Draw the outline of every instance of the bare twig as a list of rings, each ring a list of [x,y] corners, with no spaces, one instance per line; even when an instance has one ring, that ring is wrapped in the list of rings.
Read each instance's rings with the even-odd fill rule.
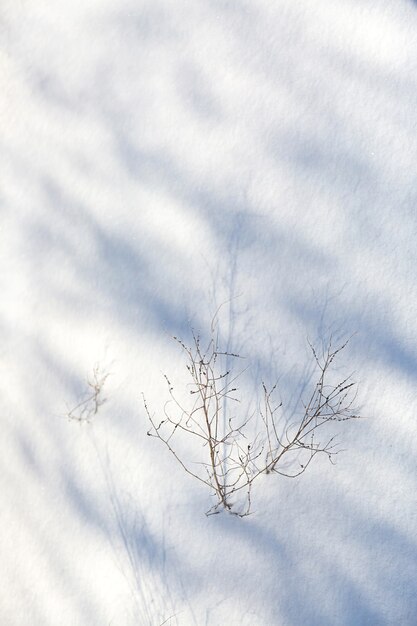
[[[87,397],[81,401],[66,414],[66,417],[70,420],[81,422],[90,422],[97,413],[100,407],[106,402],[106,398],[103,398],[102,394],[104,385],[109,375],[109,374],[102,371],[98,365],[96,365],[93,370],[92,378],[87,380],[88,390]]]

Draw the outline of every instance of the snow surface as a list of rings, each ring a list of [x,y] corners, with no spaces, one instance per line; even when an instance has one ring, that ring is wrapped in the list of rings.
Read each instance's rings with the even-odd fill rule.
[[[2,0],[0,11],[0,286],[1,388],[0,499],[0,622],[6,626],[190,626],[411,626],[417,624],[416,411],[417,349],[417,4],[408,0],[297,0],[89,0]],[[246,519],[203,515],[212,502],[203,487],[186,475],[157,441],[146,437],[147,423],[140,396],[143,390],[153,411],[162,410],[165,389],[161,372],[177,374],[183,366],[171,334],[187,337],[189,325],[204,332],[217,305],[232,298],[222,322],[227,344],[246,355],[252,367],[242,385],[280,377],[281,394],[290,407],[310,362],[305,337],[321,340],[333,330],[357,334],[339,364],[345,372],[356,371],[364,420],[345,424],[340,435],[345,450],[334,467],[319,458],[299,480],[265,476],[254,491],[254,514]],[[89,425],[66,420],[65,413],[85,396],[86,382],[96,363],[110,373],[105,392],[108,400]]]

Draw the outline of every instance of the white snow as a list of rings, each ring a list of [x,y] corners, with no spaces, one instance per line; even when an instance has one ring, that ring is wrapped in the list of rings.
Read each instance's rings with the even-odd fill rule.
[[[417,3],[410,0],[316,0],[211,0],[143,0],[57,1],[3,0],[0,12],[0,460],[0,623],[11,626],[390,626],[417,624],[417,391]],[[311,362],[306,337],[318,342],[333,332],[355,335],[339,363],[342,374],[355,371],[363,420],[343,423],[339,434],[343,449],[334,466],[319,458],[297,480],[265,475],[254,487],[253,515],[243,519],[228,515],[204,516],[212,501],[206,489],[187,475],[158,441],[146,436],[148,425],[140,392],[157,416],[163,409],[166,391],[162,372],[180,380],[184,365],[170,334],[188,339],[190,327],[205,333],[218,304],[232,299],[220,312],[225,341],[253,367],[241,378],[242,391],[249,397],[256,382],[280,380],[280,394],[290,410]],[[66,413],[86,396],[87,380],[97,363],[110,374],[104,392],[107,400],[89,424],[66,420]]]

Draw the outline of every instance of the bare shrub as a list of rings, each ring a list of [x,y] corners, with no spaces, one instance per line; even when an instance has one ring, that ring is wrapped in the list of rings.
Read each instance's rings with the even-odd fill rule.
[[[89,423],[97,413],[100,407],[106,402],[106,398],[103,397],[103,388],[107,379],[110,374],[102,370],[99,365],[96,365],[93,370],[92,377],[87,379],[87,384],[88,390],[85,398],[70,410],[67,412],[66,417],[72,421],[85,422]]]
[[[262,404],[253,437],[248,439],[248,425],[256,413],[241,419],[228,409],[234,402],[238,402],[236,381],[242,373],[232,367],[224,370],[223,361],[236,362],[241,359],[240,355],[221,350],[214,320],[210,339],[203,347],[200,336],[193,333],[191,348],[178,338],[173,337],[184,353],[189,380],[188,394],[192,399],[189,405],[180,400],[170,379],[165,375],[169,398],[165,405],[163,419],[157,421],[150,412],[143,393],[144,407],[151,426],[148,435],[160,439],[187,473],[210,488],[217,501],[207,514],[217,513],[222,509],[242,517],[250,513],[252,485],[261,474],[275,473],[288,477],[296,477],[303,473],[317,454],[325,454],[331,462],[338,452],[335,436],[325,428],[331,423],[359,418],[353,407],[356,383],[349,377],[334,382],[332,367],[334,360],[346,347],[348,341],[335,347],[331,338],[321,354],[310,344],[315,366],[315,383],[302,406],[302,410],[296,421],[288,422],[283,411],[282,403],[276,403],[274,399],[276,385],[270,389],[262,382]],[[178,437],[180,433],[193,440],[199,457],[196,463],[184,458],[178,451]]]

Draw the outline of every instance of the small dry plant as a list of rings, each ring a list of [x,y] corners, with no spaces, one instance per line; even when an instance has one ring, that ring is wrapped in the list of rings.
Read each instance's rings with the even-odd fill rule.
[[[248,439],[249,424],[257,412],[241,419],[229,409],[238,401],[236,381],[243,372],[234,370],[233,363],[241,358],[238,354],[222,351],[219,345],[219,335],[212,323],[211,339],[203,347],[200,337],[193,333],[191,348],[180,339],[173,337],[184,353],[189,380],[188,396],[193,399],[186,406],[176,393],[170,379],[165,375],[169,398],[165,405],[163,420],[154,420],[143,395],[144,408],[151,425],[148,435],[157,438],[164,444],[187,473],[211,489],[216,501],[207,515],[225,510],[242,517],[250,513],[252,485],[261,474],[274,473],[289,477],[296,477],[303,473],[317,454],[325,454],[331,462],[338,451],[334,435],[328,433],[325,427],[330,423],[359,418],[353,407],[356,396],[355,385],[350,376],[335,382],[332,365],[335,359],[345,348],[348,341],[334,347],[332,338],[319,356],[313,345],[309,344],[313,355],[316,375],[310,393],[302,404],[302,409],[297,419],[286,420],[281,404],[274,401],[276,385],[270,389],[262,382],[262,400],[252,437]],[[197,462],[188,461],[179,451],[179,437],[181,433],[194,440],[198,458]],[[223,368],[225,362],[233,365]]]
[[[96,414],[101,406],[106,402],[106,398],[103,397],[103,388],[107,379],[110,374],[103,371],[98,364],[93,369],[92,377],[87,379],[88,392],[85,398],[69,411],[66,415],[67,418],[72,421],[77,421],[81,423],[85,422],[89,423]]]

